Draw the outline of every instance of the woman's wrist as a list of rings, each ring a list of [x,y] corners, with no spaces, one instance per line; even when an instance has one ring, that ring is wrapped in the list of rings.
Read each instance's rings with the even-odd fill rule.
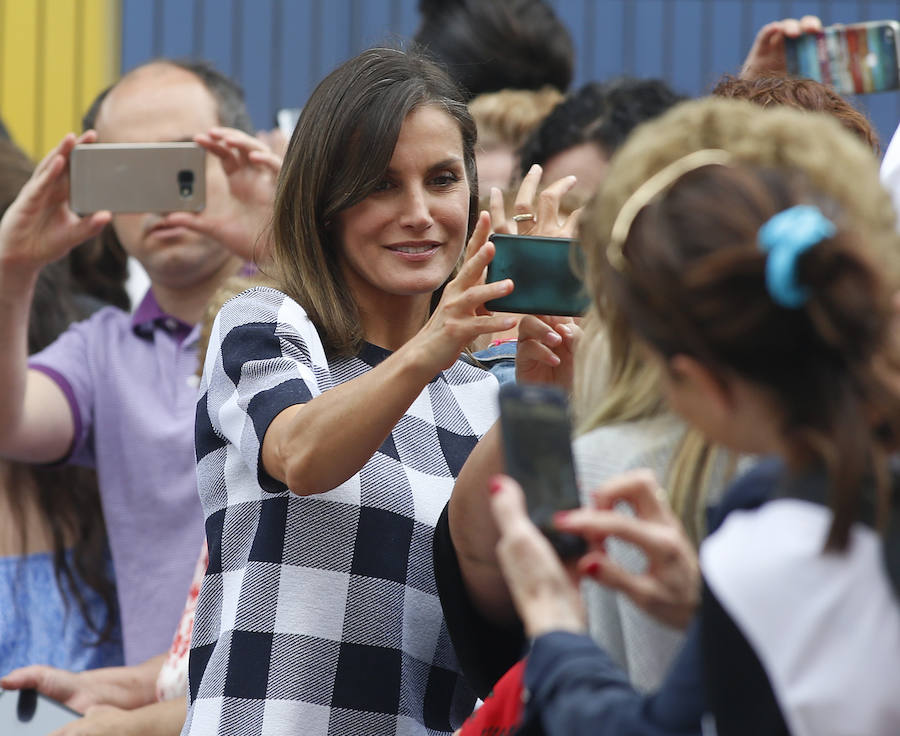
[[[574,611],[567,603],[565,599],[555,598],[534,601],[529,604],[527,612],[523,612],[523,622],[526,634],[531,640],[553,631],[566,631],[574,633],[585,633],[586,625],[581,611]]]

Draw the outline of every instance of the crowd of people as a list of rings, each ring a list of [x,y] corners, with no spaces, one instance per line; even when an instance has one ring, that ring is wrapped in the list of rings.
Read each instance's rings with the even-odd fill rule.
[[[784,38],[822,29],[817,17],[772,22],[760,30],[741,70],[722,78],[704,99],[688,100],[657,79],[598,80],[570,92],[574,52],[566,30],[543,0],[423,1],[415,44],[367,49],[329,73],[305,102],[291,139],[282,147],[254,131],[239,86],[205,62],[158,59],[130,71],[93,101],[80,134],[69,134],[35,166],[7,138],[0,143],[0,501],[4,508],[0,552],[0,685],[7,691],[32,688],[82,714],[58,734],[636,734],[885,735],[900,733],[900,700],[893,662],[900,649],[900,254],[900,142],[882,149],[867,117],[827,85],[786,74]],[[505,473],[497,387],[507,383],[555,385],[568,396],[576,431],[572,445],[582,505],[554,516],[555,529],[583,538],[586,551],[564,561],[531,519],[521,487]],[[76,145],[193,141],[206,151],[204,211],[76,214],[69,206],[71,154]],[[516,290],[511,279],[487,280],[495,233],[572,239],[590,306],[580,317],[492,312],[484,305]],[[151,287],[134,306],[126,288],[129,262],[141,264]]]

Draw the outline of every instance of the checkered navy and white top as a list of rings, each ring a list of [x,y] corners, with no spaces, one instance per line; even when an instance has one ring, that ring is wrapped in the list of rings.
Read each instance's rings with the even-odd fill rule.
[[[258,286],[227,302],[213,326],[198,406],[196,434],[199,490],[206,517],[209,564],[198,602],[190,661],[190,708],[184,734],[436,734],[452,732],[472,709],[475,697],[460,675],[437,595],[432,564],[432,532],[464,460],[497,417],[497,382],[489,373],[460,361],[432,379],[362,470],[332,491],[306,497],[297,496],[265,472],[260,461],[261,442],[271,421],[280,412],[367,372],[390,353],[368,344],[356,358],[327,360],[317,332],[300,305],[279,291]]]

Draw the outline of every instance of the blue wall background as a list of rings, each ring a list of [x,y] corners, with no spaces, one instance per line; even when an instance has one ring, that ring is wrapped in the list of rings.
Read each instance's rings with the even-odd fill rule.
[[[338,64],[365,48],[388,39],[410,38],[418,26],[417,0],[122,0],[122,72],[158,56],[206,58],[243,83],[254,122],[260,128],[273,127],[276,109],[301,106],[319,80]],[[721,74],[738,70],[758,28],[771,20],[814,13],[829,23],[900,18],[900,0],[549,0],[572,34],[576,51],[575,86],[624,74],[662,78],[680,92],[694,96],[704,94]],[[861,96],[853,102],[871,116],[885,148],[900,118],[900,92]]]

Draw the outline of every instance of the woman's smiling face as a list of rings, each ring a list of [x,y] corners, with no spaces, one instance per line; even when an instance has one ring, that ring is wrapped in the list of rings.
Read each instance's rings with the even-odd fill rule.
[[[470,186],[465,170],[462,136],[457,122],[439,107],[426,105],[412,110],[404,120],[386,173],[376,189],[362,201],[340,213],[335,221],[340,264],[345,278],[358,304],[376,304],[379,297],[429,295],[445,282],[460,257],[467,233]]]

